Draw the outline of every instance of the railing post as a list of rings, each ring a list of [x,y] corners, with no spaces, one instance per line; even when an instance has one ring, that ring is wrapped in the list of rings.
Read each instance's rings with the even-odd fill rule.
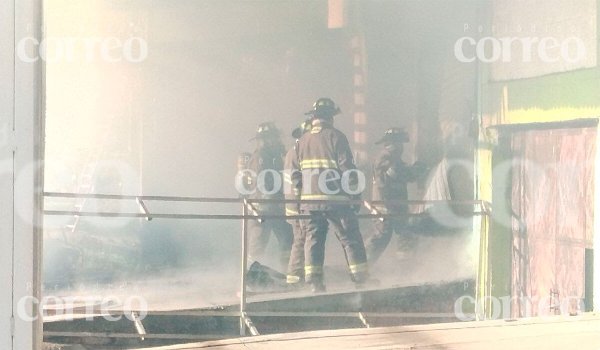
[[[242,215],[243,213],[242,226],[241,239],[242,243],[241,250],[241,267],[240,304],[240,336],[245,336],[246,334],[245,314],[246,310],[246,284],[247,262],[248,255],[247,248],[248,245],[247,240],[247,227],[248,203],[244,198],[243,203]]]
[[[479,250],[478,252],[479,258],[475,289],[475,307],[473,311],[476,320],[479,321],[487,319],[486,313],[490,308],[486,301],[490,299],[491,292],[489,268],[489,250],[488,252],[490,236],[489,234],[491,219],[491,212],[483,200],[480,205],[481,211],[479,233]]]

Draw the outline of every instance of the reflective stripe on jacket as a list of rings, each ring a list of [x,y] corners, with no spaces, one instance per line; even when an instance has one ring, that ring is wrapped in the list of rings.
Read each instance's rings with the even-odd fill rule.
[[[347,200],[351,195],[345,192],[341,180],[344,172],[356,169],[352,153],[346,136],[340,131],[334,128],[331,123],[316,119],[310,132],[306,133],[298,140],[296,158],[293,164],[292,180],[294,188],[300,193],[303,200]],[[329,210],[338,205],[322,204],[302,204],[301,207],[310,210]],[[357,184],[357,175],[354,170],[347,177],[347,184],[352,190]],[[318,182],[321,176],[323,177],[321,183]]]

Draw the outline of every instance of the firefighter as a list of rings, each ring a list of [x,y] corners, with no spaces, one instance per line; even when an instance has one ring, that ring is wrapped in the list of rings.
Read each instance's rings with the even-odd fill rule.
[[[304,281],[304,255],[305,235],[302,229],[300,220],[296,219],[291,219],[287,221],[293,226],[293,240],[286,278],[288,286],[295,287],[302,286]],[[292,136],[295,140],[294,147],[287,152],[284,163],[284,171],[285,193],[286,199],[296,199],[291,188],[292,184],[291,175],[291,171],[296,154],[298,141],[302,135],[310,130],[311,124],[311,120],[307,120],[298,127],[293,130]],[[298,205],[294,203],[286,203],[286,216],[299,215]]]
[[[316,293],[325,291],[323,271],[326,235],[330,226],[337,228],[337,237],[343,247],[352,280],[358,285],[363,284],[368,276],[368,270],[365,249],[355,211],[361,208],[347,203],[347,200],[360,198],[358,186],[359,178],[348,141],[345,135],[333,127],[333,117],[341,111],[330,98],[320,98],[314,103],[312,111],[305,113],[311,116],[311,129],[298,140],[296,157],[293,164],[292,180],[295,193],[301,200],[319,200],[338,201],[334,203],[314,203],[300,202],[300,214],[310,214],[310,219],[303,219],[303,229],[306,236],[305,251],[305,280],[311,287],[312,291]],[[343,186],[342,178],[348,182],[347,186]]]
[[[272,122],[259,124],[256,135],[253,139],[257,141],[257,147],[248,161],[248,167],[253,173],[248,181],[253,191],[249,198],[254,199],[272,199],[283,200],[284,196],[281,175],[283,168],[283,155],[285,150],[280,138],[280,132]],[[284,220],[284,203],[253,203],[252,205],[258,214],[271,215],[281,215],[281,219],[270,218],[265,220],[250,220],[248,224],[249,246],[249,258],[256,261],[263,258],[271,233],[275,236],[278,242],[278,258],[281,268],[285,269],[288,264],[292,241],[292,227]]]
[[[409,141],[409,136],[403,129],[394,127],[385,131],[383,138],[375,143],[383,145],[383,149],[376,159],[373,165],[373,201],[406,201],[408,197],[408,183],[415,181],[427,172],[426,166],[418,161],[411,165],[406,164],[402,159],[404,144]],[[415,237],[407,231],[408,213],[408,206],[400,203],[386,203],[375,206],[379,213],[396,215],[392,218],[379,219],[375,221],[375,232],[366,241],[367,256],[371,264],[376,262],[389,243],[394,232],[398,235],[398,257],[406,257],[415,244]]]

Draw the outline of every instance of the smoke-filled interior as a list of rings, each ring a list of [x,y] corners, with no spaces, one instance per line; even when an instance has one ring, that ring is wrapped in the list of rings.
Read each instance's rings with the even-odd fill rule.
[[[476,26],[484,1],[346,1],[340,11],[326,1],[245,1],[137,0],[131,1],[47,0],[45,18],[48,44],[46,75],[46,134],[45,191],[52,192],[191,197],[239,197],[234,185],[239,153],[254,151],[257,124],[272,120],[282,132],[282,140],[287,149],[295,144],[290,131],[301,123],[317,97],[331,97],[341,109],[334,125],[347,135],[358,166],[370,180],[372,161],[381,147],[375,143],[389,127],[404,127],[411,139],[405,146],[404,160],[411,164],[418,160],[429,167],[429,174],[409,187],[409,199],[470,199],[474,198],[472,174],[473,119],[477,108],[476,63],[464,64],[454,59],[454,43],[465,34],[465,24]],[[234,302],[239,288],[241,220],[212,220],[58,217],[46,217],[44,249],[44,286],[46,295],[71,295],[111,293],[121,295],[142,294],[154,309],[188,308]],[[480,221],[476,218],[471,225],[422,234],[408,258],[398,260],[395,239],[370,272],[382,286],[408,286],[476,278]],[[65,199],[47,198],[46,209],[116,212],[139,212],[139,206],[132,200]],[[151,213],[240,214],[242,205],[147,201]],[[333,233],[327,237],[326,275],[333,289],[349,288],[344,255]],[[112,38],[128,44],[109,52],[116,62],[102,61],[102,41],[86,46],[89,38]],[[365,239],[374,231],[374,220],[362,219],[361,231]],[[263,264],[276,267],[278,261],[269,254]],[[362,199],[370,199],[369,185]],[[73,43],[71,52],[61,45]],[[275,251],[272,238],[267,251]]]

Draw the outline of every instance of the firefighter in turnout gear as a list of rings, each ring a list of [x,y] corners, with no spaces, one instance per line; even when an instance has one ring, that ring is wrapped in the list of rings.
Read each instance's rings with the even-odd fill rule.
[[[280,133],[272,122],[259,124],[255,139],[257,143],[257,147],[248,161],[248,169],[253,172],[248,181],[253,192],[248,198],[255,199],[276,199],[280,200],[284,199],[281,175],[283,168],[283,155],[285,150],[280,138]],[[283,219],[252,220],[248,221],[249,248],[249,259],[258,260],[263,258],[272,231],[278,242],[278,259],[282,269],[287,268],[292,241],[292,227]],[[284,215],[284,203],[255,203],[251,204],[258,214],[273,215]]]
[[[289,219],[288,222],[293,226],[293,240],[288,267],[286,280],[289,286],[298,286],[303,284],[304,280],[304,257],[305,235],[299,219]],[[294,147],[287,152],[284,163],[284,171],[285,193],[286,199],[292,200],[296,198],[292,189],[291,171],[297,151],[297,145],[298,141],[302,135],[310,130],[311,124],[311,120],[307,120],[294,130],[293,129],[292,136],[295,140]],[[286,203],[286,216],[299,215],[299,208],[297,203]]]
[[[365,249],[355,211],[356,207],[346,202],[350,199],[356,199],[360,197],[358,186],[359,178],[348,141],[345,135],[333,127],[333,116],[341,112],[330,98],[320,98],[315,103],[312,110],[306,113],[312,116],[311,130],[303,135],[299,140],[293,166],[292,179],[295,194],[302,200],[319,200],[338,201],[334,203],[320,203],[300,202],[300,213],[312,215],[309,219],[302,219],[304,232],[306,236],[305,251],[305,280],[311,287],[313,292],[325,292],[323,271],[326,235],[331,225],[337,228],[337,237],[343,247],[352,280],[358,285],[364,283],[368,276],[368,270]]]
[[[383,144],[384,148],[375,160],[373,167],[373,201],[405,201],[409,198],[407,186],[409,182],[413,182],[427,173],[427,167],[418,161],[411,166],[402,161],[403,144],[409,141],[408,135],[402,128],[390,128],[376,144]],[[397,215],[393,217],[375,221],[375,233],[367,239],[366,246],[368,258],[371,264],[375,263],[390,242],[392,234],[396,233],[398,237],[398,249],[397,254],[401,257],[405,257],[414,247],[416,239],[407,229],[407,222],[408,206],[400,203],[386,203],[375,206],[379,213]]]

